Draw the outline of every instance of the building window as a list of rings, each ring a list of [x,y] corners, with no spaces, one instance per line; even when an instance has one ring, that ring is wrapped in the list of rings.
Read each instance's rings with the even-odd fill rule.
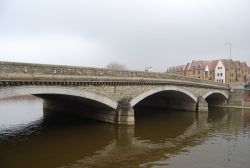
[[[219,74],[222,76],[223,76],[223,73]]]
[[[219,73],[217,73],[217,76],[219,76]]]

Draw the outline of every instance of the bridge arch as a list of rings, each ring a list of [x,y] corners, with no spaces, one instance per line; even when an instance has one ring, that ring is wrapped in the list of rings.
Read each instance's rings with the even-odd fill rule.
[[[18,96],[27,95],[39,95],[46,94],[53,95],[51,94],[61,95],[74,96],[78,97],[92,100],[108,106],[109,107],[113,108],[111,109],[116,109],[118,105],[117,101],[115,101],[105,96],[92,92],[84,90],[71,88],[66,87],[62,87],[44,86],[31,86],[27,87],[13,87],[0,90],[0,99],[3,98]]]
[[[191,98],[196,104],[197,102],[197,98],[194,94],[189,91],[186,90],[179,87],[173,86],[165,86],[163,87],[159,87],[151,89],[140,94],[133,98],[130,102],[131,107],[133,107],[138,103],[144,99],[154,94],[166,91],[176,91],[184,94]]]
[[[213,90],[208,92],[204,95],[203,94],[204,101],[205,99],[208,104],[208,106],[222,106],[226,104],[229,96],[228,95],[227,93],[217,90]]]
[[[229,95],[224,92],[217,90],[213,90],[208,92],[204,95],[203,94],[203,98],[206,99],[210,96],[214,94],[218,94],[224,96],[227,100],[229,96],[227,96]]]

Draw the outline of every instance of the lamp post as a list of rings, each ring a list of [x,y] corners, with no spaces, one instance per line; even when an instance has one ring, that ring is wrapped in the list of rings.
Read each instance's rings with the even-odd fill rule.
[[[151,72],[152,71],[152,67],[145,67],[145,71],[147,72]]]
[[[231,60],[231,42],[227,42],[224,44],[229,46],[229,52],[230,50],[229,57]]]
[[[230,74],[231,68],[231,42],[226,42],[225,45],[227,46],[228,44],[229,48],[229,70],[228,81],[228,85],[230,83],[231,79],[231,72]]]

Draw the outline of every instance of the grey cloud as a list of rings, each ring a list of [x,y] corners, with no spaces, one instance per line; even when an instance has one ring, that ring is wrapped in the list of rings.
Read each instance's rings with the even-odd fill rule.
[[[51,1],[45,0],[41,1],[23,0],[2,0],[3,10],[0,14],[0,36],[5,38],[18,36],[37,38],[44,33],[48,41],[55,40],[54,34],[60,36],[73,37],[77,36],[85,42],[95,43],[97,52],[90,52],[85,50],[75,49],[79,52],[72,52],[72,56],[61,59],[66,47],[58,46],[63,51],[57,52],[50,47],[45,51],[46,57],[38,59],[39,54],[27,56],[31,62],[56,63],[56,60],[60,60],[58,63],[77,65],[82,61],[81,65],[88,66],[98,66],[103,67],[110,62],[117,61],[125,65],[129,68],[142,70],[146,66],[152,66],[154,70],[163,71],[169,66],[177,64],[182,64],[193,59],[215,59],[228,57],[227,49],[224,44],[227,40],[232,43],[233,50],[233,58],[248,62],[250,65],[250,50],[249,46],[250,28],[250,12],[249,8],[250,4],[247,0],[167,0],[89,0],[57,0]],[[0,59],[14,61],[21,57],[18,51],[14,52],[15,57],[10,57],[7,50],[3,54],[0,50]],[[80,44],[84,45],[82,42],[76,41],[76,46]],[[53,54],[54,60],[49,59]],[[68,45],[65,41],[64,45]],[[45,46],[42,50],[46,50]]]

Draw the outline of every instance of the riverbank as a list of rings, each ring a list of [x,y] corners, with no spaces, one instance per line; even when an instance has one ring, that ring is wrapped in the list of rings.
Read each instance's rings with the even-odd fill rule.
[[[245,105],[241,106],[238,106],[234,105],[236,106],[230,105],[232,106],[228,105],[225,106],[226,105],[222,106],[218,105],[216,106],[212,106],[215,107],[228,108],[242,109],[250,109],[250,106],[243,106]]]

